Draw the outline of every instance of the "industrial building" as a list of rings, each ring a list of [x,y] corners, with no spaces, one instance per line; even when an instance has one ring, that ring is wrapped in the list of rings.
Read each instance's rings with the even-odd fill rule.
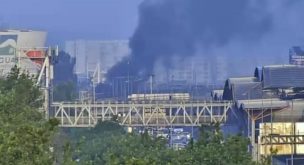
[[[195,56],[191,57],[174,57],[170,59],[171,63],[171,67],[165,66],[161,63],[156,63],[154,68],[155,78],[156,83],[160,84],[164,84],[169,82],[171,85],[175,83],[180,83],[190,85],[194,85],[196,84],[208,86],[208,85],[221,84],[227,79],[228,75],[228,68],[227,59],[223,56],[206,57],[204,56]]]
[[[257,67],[255,71],[254,77],[228,78],[225,83],[223,95],[223,100],[247,100],[256,99],[279,98],[285,98],[289,94],[300,94],[298,91],[299,89],[304,88],[304,66],[290,65],[272,65],[268,66],[263,66],[260,71]],[[298,96],[294,95],[295,99]]]
[[[47,33],[42,31],[20,30],[1,30],[0,33],[0,76],[2,77],[6,75],[14,65],[18,64],[22,70],[27,71],[32,74],[37,74],[41,68],[43,63],[40,58],[42,57],[45,52],[41,52],[40,49],[45,47]]]
[[[127,40],[86,40],[74,40],[72,41],[65,41],[65,51],[73,57],[76,58],[76,62],[74,70],[79,80],[84,79],[88,79],[93,77],[99,79],[94,81],[99,82],[105,82],[105,75],[109,69],[124,58],[130,54],[129,43]],[[94,72],[96,74],[93,76]]]
[[[243,125],[244,132],[244,136],[248,136],[251,142],[250,150],[254,159],[258,161],[263,157],[261,156],[273,155],[273,161],[276,165],[286,161],[286,160],[293,161],[293,157],[297,157],[297,161],[303,162],[304,146],[304,132],[303,128],[304,120],[304,66],[298,65],[268,65],[270,66],[256,67],[253,77],[228,78],[225,84],[222,98],[225,100],[229,100],[235,103],[236,114],[240,117],[239,125]],[[218,99],[215,94],[221,95],[215,90],[212,95],[214,100]]]

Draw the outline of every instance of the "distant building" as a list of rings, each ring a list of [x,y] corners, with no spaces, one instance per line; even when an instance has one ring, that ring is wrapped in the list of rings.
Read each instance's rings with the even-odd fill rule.
[[[215,58],[215,62],[213,66],[210,67],[212,68],[214,77],[213,78],[214,83],[220,83],[220,84],[226,80],[229,74],[229,70],[227,61],[228,61],[226,57],[222,56],[216,56]]]
[[[238,78],[228,78],[225,83],[222,99],[225,100],[236,100],[257,99],[262,98],[262,85],[260,81],[255,77],[240,77]]]
[[[78,79],[84,78],[86,79],[90,77],[98,77],[102,81],[106,80],[104,75],[108,72],[107,71],[124,57],[130,54],[130,51],[127,40],[112,40],[108,41],[92,40],[76,40],[72,41],[65,41],[65,51],[71,55],[71,56],[76,58],[76,62],[74,70],[78,77]],[[94,72],[99,75],[93,76]]]
[[[289,49],[289,63],[295,65],[304,65],[304,47],[296,46],[295,46]]]
[[[225,57],[221,56],[210,58],[203,56],[196,56],[192,57],[183,58],[177,57],[172,59],[172,65],[168,69],[157,64],[155,68],[155,76],[158,83],[167,83],[167,82],[193,85],[197,84],[202,85],[208,85],[221,84],[227,79],[228,75],[227,65],[227,61]]]
[[[45,44],[47,33],[42,31],[20,30],[0,30],[0,77],[6,76],[13,66],[17,64],[21,67],[22,70],[25,70],[32,74],[36,74],[42,66],[42,61],[37,60],[33,60],[33,57],[44,56],[45,52],[40,49],[45,46]]]
[[[298,95],[299,93],[303,93],[303,91],[298,89],[304,89],[304,66],[292,65],[266,65],[268,66],[259,67],[255,69],[255,77],[247,77],[229,78],[227,79],[224,87],[223,98],[225,100],[241,100],[262,99],[284,97],[290,93],[295,93],[294,97],[302,97],[302,95]]]

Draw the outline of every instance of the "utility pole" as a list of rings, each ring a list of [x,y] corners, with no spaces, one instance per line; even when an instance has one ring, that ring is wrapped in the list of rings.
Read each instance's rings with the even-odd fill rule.
[[[154,74],[151,74],[150,77],[150,93],[152,96],[153,92],[153,80]]]
[[[128,71],[127,69],[128,73],[126,74],[128,74],[127,77],[128,75],[127,86],[127,94],[126,95],[128,96],[130,92],[130,70],[129,66],[130,62],[129,59],[127,65],[128,63],[128,69],[127,67]]]

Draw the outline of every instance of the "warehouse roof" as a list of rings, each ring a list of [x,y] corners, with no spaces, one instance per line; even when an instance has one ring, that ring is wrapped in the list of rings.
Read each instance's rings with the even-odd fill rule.
[[[259,110],[262,109],[277,108],[288,107],[290,102],[282,100],[275,98],[273,99],[261,99],[243,100],[238,100],[237,103],[237,107],[240,109],[249,109],[253,110],[255,109]]]
[[[304,87],[304,66],[290,65],[272,65],[268,66],[264,66],[262,72],[262,76],[263,88],[269,89],[274,88],[283,88],[300,87]]]
[[[261,98],[262,96],[262,89],[261,84],[256,77],[242,77],[240,78],[231,78],[227,79],[225,85],[224,89],[223,98],[225,100],[237,100],[250,99],[254,99]]]

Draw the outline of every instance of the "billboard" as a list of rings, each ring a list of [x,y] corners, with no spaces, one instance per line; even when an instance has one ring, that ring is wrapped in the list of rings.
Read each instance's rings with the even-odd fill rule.
[[[0,31],[0,77],[5,77],[10,71],[13,66],[17,64],[21,69],[21,71],[24,71],[32,75],[38,74],[42,67],[46,54],[45,44],[46,36],[46,32],[38,31],[11,30]]]
[[[7,74],[16,63],[16,52],[17,40],[18,36],[16,35],[0,35],[0,77],[7,75]]]

